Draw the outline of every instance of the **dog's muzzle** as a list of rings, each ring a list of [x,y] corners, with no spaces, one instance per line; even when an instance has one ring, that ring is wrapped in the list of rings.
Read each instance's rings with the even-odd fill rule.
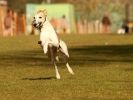
[[[33,27],[37,28],[37,25],[36,20],[33,20],[32,22],[32,26],[35,26]]]
[[[42,22],[40,22],[36,23],[36,20],[33,20],[32,22],[32,26],[40,30],[42,27]]]

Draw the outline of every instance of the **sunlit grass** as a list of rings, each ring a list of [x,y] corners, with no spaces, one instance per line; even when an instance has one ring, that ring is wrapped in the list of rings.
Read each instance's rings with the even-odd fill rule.
[[[41,49],[37,44],[38,36],[24,36],[14,37],[0,38],[0,100],[132,100],[133,98],[133,39],[133,35],[78,35],[72,34],[74,35],[61,35],[60,37],[68,44],[70,55],[71,55],[70,60],[70,64],[76,74],[73,76],[70,75],[67,70],[63,63],[58,63],[59,69],[61,76],[61,80],[55,80],[55,74],[54,67],[50,63],[46,55],[44,55]]]

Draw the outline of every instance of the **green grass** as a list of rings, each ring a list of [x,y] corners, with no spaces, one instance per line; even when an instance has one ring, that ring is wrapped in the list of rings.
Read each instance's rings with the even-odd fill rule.
[[[41,49],[37,44],[38,36],[24,36],[14,37],[0,38],[0,100],[133,100],[133,35],[61,35],[60,37],[65,40],[68,45],[70,54],[71,55],[70,60],[70,64],[76,74],[73,76],[70,75],[67,70],[63,63],[58,63],[59,69],[61,76],[61,80],[55,80],[55,74],[54,67],[50,63],[46,55],[44,55]]]

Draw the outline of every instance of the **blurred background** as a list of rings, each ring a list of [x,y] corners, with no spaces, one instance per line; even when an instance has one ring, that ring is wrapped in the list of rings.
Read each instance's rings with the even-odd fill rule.
[[[0,100],[133,100],[133,0],[0,0]],[[74,77],[68,74],[64,65],[65,61],[63,59],[64,57],[59,53],[59,58],[61,62],[56,62],[59,67],[59,71],[62,75],[62,79],[58,81],[55,78],[55,71],[46,54],[45,56],[42,49],[38,43],[39,38],[38,31],[33,28],[31,24],[34,16],[37,10],[41,10],[46,9],[48,13],[48,18],[51,23],[61,39],[66,42],[69,50],[70,56],[70,64],[75,73]]]
[[[40,9],[47,9],[48,13],[48,18],[54,27],[58,34],[110,34],[131,34],[133,31],[133,0],[81,0],[0,0],[0,36],[5,36],[3,37],[9,36],[13,36],[25,34],[25,35],[38,34],[38,32],[31,27],[31,22],[36,11]]]

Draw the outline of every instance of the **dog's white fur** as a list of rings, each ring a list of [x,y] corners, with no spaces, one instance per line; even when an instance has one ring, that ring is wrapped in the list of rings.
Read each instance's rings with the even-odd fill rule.
[[[54,29],[46,17],[46,20],[44,24],[43,25],[42,30],[41,28],[40,40],[42,41],[42,45],[44,45],[44,53],[47,53],[48,44],[51,44],[57,47],[59,47],[59,41],[56,33]]]
[[[48,53],[48,46],[53,46],[59,48],[60,46],[60,51],[66,55],[68,58],[69,56],[69,55],[67,47],[64,41],[60,40],[57,35],[53,27],[47,18],[47,15],[46,10],[42,10],[38,11],[34,18],[34,23],[37,29],[38,27],[40,30],[40,38],[41,44],[43,48],[44,54]],[[54,63],[56,75],[57,80],[58,79],[60,79],[60,75],[58,71],[57,65]],[[75,74],[74,73],[72,69],[69,65],[67,61],[66,65],[68,69],[68,70],[71,74]],[[55,58],[58,59],[58,56]]]

